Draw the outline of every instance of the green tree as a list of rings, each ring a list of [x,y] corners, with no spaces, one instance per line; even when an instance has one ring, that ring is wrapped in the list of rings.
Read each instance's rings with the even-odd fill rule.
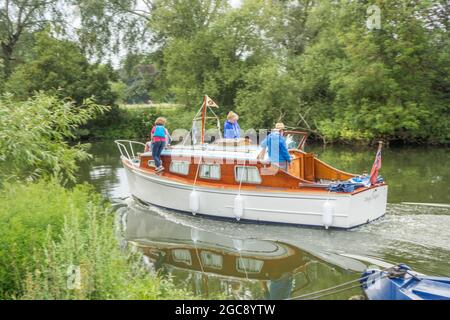
[[[273,6],[264,7],[262,1],[248,1],[238,9],[228,9],[219,17],[214,20],[208,20],[208,28],[201,28],[194,34],[188,37],[172,37],[163,51],[164,56],[165,76],[169,85],[169,89],[176,97],[179,102],[186,105],[201,104],[201,97],[206,93],[212,97],[221,105],[225,107],[219,111],[224,112],[226,108],[233,107],[238,90],[244,86],[244,74],[252,67],[264,61],[274,55],[267,40],[263,35],[269,26],[272,15],[275,11]]]
[[[187,39],[191,38],[201,31],[209,28],[214,22],[218,18],[225,13],[227,8],[229,8],[227,1],[221,0],[156,0],[153,4],[153,9],[149,18],[149,26],[155,34],[155,40],[162,45],[174,39],[181,38]]]
[[[39,93],[34,97],[22,102],[18,102],[10,95],[4,95],[0,100],[0,145],[0,183],[5,180],[18,179],[33,180],[45,176],[54,176],[62,182],[69,180],[74,181],[77,168],[77,161],[88,158],[87,145],[78,144],[73,146],[68,145],[67,139],[74,138],[76,129],[108,108],[97,105],[88,100],[81,106],[77,108],[70,102],[61,102],[56,98]]]
[[[104,57],[112,53],[117,53],[120,47],[125,48],[135,48],[137,41],[142,46],[146,37],[142,37],[148,30],[147,25],[149,12],[141,9],[144,2],[150,9],[150,2],[146,0],[18,0],[6,0],[0,2],[0,58],[4,58],[5,72],[8,77],[14,70],[15,66],[19,65],[26,50],[30,48],[27,39],[29,35],[49,28],[60,36],[76,42],[84,54],[90,58],[94,58],[98,61],[104,61]]]
[[[245,87],[239,91],[236,101],[237,106],[237,110],[240,115],[243,124],[256,129],[263,128],[269,129],[273,127],[274,123],[282,121],[288,126],[293,127],[297,127],[294,119],[298,118],[297,112],[299,107],[298,94],[298,81],[284,68],[275,60],[270,60],[249,70],[245,75]]]
[[[122,62],[121,68],[118,72],[120,79],[126,86],[124,93],[124,101],[128,103],[146,103],[151,99],[153,99],[152,92],[156,87],[156,80],[158,76],[158,71],[155,64],[152,63],[153,55],[135,54],[130,52]]]
[[[10,77],[6,85],[6,90],[12,93],[18,98],[24,100],[31,96],[38,91],[43,91],[52,95],[56,95],[65,99],[71,99],[78,105],[82,104],[85,99],[93,97],[94,101],[100,104],[112,106],[116,98],[110,87],[110,80],[114,79],[111,69],[106,66],[94,64],[92,66],[75,44],[67,40],[59,40],[52,37],[44,31],[35,35],[36,43],[33,49],[30,59],[16,68],[14,72]]]
[[[6,76],[13,71],[13,62],[15,58],[15,51],[23,36],[34,31],[43,29],[48,22],[61,22],[58,7],[59,0],[8,0],[0,2],[0,34],[1,56],[4,59]]]
[[[444,129],[449,125],[448,109],[449,101],[448,90],[441,86],[448,86],[448,59],[448,46],[448,41],[444,40],[446,32],[443,24],[431,28],[427,22],[431,20],[430,9],[437,5],[439,1],[412,1],[404,2],[378,1],[382,14],[382,25],[380,30],[368,30],[365,25],[367,5],[355,2],[349,3],[324,3],[312,10],[309,23],[313,25],[327,18],[316,38],[306,49],[303,55],[293,58],[295,71],[301,81],[300,98],[308,109],[310,117],[316,128],[330,140],[355,140],[368,141],[384,138],[389,140],[442,142],[449,141],[449,131]]]

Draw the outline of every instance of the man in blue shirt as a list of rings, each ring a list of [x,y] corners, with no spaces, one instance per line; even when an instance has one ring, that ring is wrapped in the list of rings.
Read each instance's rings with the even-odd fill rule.
[[[272,163],[274,163],[287,172],[288,166],[292,160],[287,147],[285,139],[283,136],[285,127],[283,123],[277,123],[271,133],[262,141],[260,145],[263,149],[257,158],[263,159],[267,148],[268,150],[269,158]]]

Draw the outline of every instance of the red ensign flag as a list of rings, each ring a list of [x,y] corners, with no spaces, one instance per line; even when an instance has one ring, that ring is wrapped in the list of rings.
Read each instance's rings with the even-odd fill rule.
[[[381,152],[382,144],[381,142],[380,142],[378,150],[371,170],[370,177],[370,181],[372,185],[376,184],[380,168],[381,168],[382,160]]]

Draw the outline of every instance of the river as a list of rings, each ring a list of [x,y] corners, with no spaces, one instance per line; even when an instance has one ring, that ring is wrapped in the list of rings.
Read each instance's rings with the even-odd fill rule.
[[[113,142],[94,142],[90,150],[94,158],[81,165],[79,181],[91,183],[116,206],[122,225],[122,235],[129,244],[141,249],[151,271],[172,276],[177,286],[190,289],[205,298],[224,297],[232,299],[275,299],[292,298],[357,279],[367,266],[378,266],[383,268],[396,263],[406,263],[416,271],[430,275],[450,276],[450,153],[448,149],[416,147],[388,148],[383,151],[382,176],[389,184],[388,207],[386,216],[369,224],[346,231],[261,224],[239,223],[202,218],[144,205],[130,199],[125,174],[119,160],[119,153]],[[343,146],[322,147],[313,145],[306,148],[328,163],[342,170],[359,173],[369,171],[374,157],[375,149]],[[347,299],[362,292],[358,287],[320,299]]]

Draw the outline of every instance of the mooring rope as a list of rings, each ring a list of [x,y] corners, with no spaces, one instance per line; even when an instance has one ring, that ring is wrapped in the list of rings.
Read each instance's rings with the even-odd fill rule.
[[[322,294],[322,295],[317,296],[304,299],[302,300],[316,300],[323,297],[335,294],[349,290],[360,287],[362,285],[358,284],[350,287],[341,289],[336,291],[331,292]],[[382,278],[381,276],[380,280]],[[387,276],[382,276],[385,277]]]
[[[199,162],[197,166],[197,168],[195,178],[193,184],[193,190],[195,190],[195,187],[197,180],[200,168],[202,162],[203,154],[201,154]],[[194,161],[195,163],[195,160]]]
[[[341,289],[339,289],[353,283],[357,282],[361,282],[361,281],[366,279],[374,275],[372,274],[366,276],[358,278],[359,279],[352,280],[345,283],[341,284],[328,288],[317,291],[316,292],[308,293],[294,297],[288,298],[285,300],[298,300],[306,298],[305,300],[314,300],[319,298],[325,296],[341,292],[355,288],[361,286],[361,284]],[[399,265],[395,265],[381,270],[378,273],[380,274],[394,268],[394,267]],[[382,276],[378,279],[383,279],[383,278],[388,276],[387,274]],[[316,295],[321,293],[325,293],[322,295],[316,296]],[[332,290],[338,289],[340,290],[338,290],[334,291]],[[312,298],[309,296],[313,296]]]

